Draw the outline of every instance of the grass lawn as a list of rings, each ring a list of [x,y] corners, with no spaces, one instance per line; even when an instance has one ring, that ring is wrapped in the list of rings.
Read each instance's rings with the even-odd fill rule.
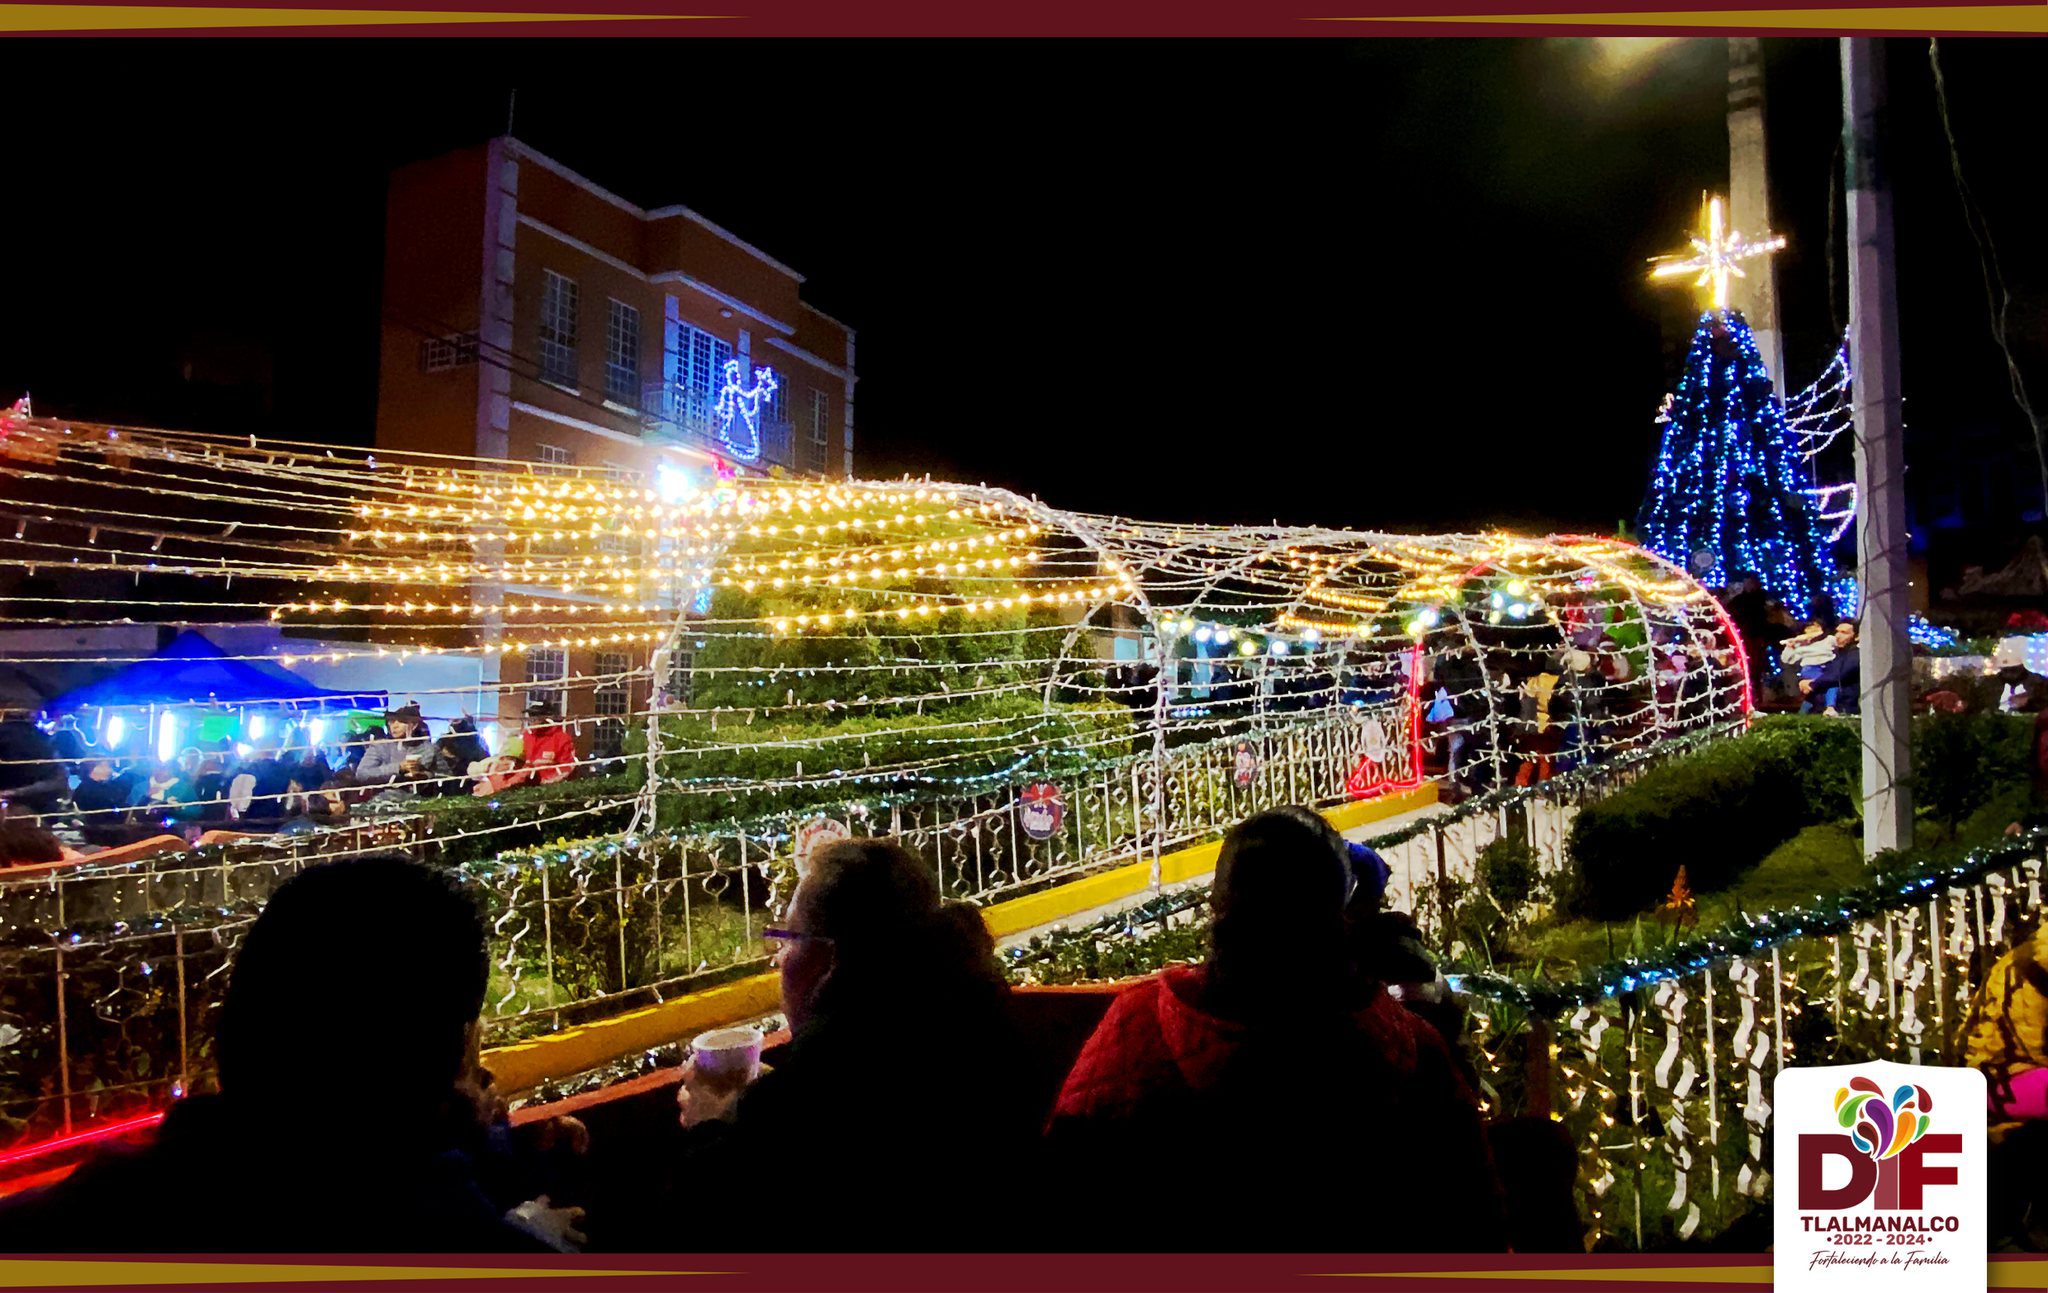
[[[1732,887],[1696,896],[1699,928],[1716,929],[1743,913],[1755,913],[1804,904],[1859,883],[1866,874],[1858,828],[1853,824],[1824,824],[1805,828],[1777,848]],[[1653,952],[1673,939],[1673,927],[1646,912],[1630,922],[1599,922],[1583,919],[1542,921],[1512,938],[1509,952],[1514,961],[1542,964],[1552,977],[1568,978],[1622,956]]]

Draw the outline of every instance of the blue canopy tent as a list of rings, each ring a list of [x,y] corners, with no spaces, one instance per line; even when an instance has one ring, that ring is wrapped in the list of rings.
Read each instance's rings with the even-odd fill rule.
[[[355,708],[383,705],[386,693],[352,693],[319,687],[273,663],[234,659],[197,632],[186,630],[150,659],[134,662],[109,677],[54,698],[43,708],[52,713],[94,708],[263,703],[289,707],[340,706]]]

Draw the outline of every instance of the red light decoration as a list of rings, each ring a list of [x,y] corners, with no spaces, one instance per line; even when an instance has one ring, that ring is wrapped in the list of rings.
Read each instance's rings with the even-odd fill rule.
[[[0,1169],[50,1154],[151,1128],[163,1122],[165,1111],[159,1111],[116,1122],[103,1124],[81,1131],[56,1137],[28,1146],[0,1153]]]

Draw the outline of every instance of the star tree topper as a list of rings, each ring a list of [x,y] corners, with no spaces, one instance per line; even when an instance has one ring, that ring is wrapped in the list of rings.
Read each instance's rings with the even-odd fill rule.
[[[1711,308],[1718,310],[1727,309],[1729,280],[1746,276],[1738,263],[1773,253],[1786,247],[1786,238],[1766,232],[1755,241],[1746,241],[1742,234],[1727,230],[1721,197],[1708,196],[1703,199],[1703,236],[1690,238],[1691,252],[1653,258],[1652,280],[1658,280],[1688,274],[1698,274],[1692,285],[1709,289]]]

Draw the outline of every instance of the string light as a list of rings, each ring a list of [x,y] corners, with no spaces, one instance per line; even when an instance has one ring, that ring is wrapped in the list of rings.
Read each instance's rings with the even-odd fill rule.
[[[1808,614],[1816,598],[1833,590],[1836,572],[1810,491],[1815,487],[1797,438],[1789,432],[1750,329],[1738,311],[1719,309],[1703,313],[1691,344],[1639,522],[1646,546],[1716,586],[1725,586],[1737,571],[1750,571],[1797,616]]]

